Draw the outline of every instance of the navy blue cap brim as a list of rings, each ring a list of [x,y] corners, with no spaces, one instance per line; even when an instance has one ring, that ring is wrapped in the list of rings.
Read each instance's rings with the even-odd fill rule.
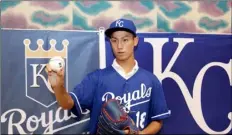
[[[116,31],[126,31],[134,35],[135,37],[136,35],[136,33],[135,33],[129,29],[125,28],[117,27],[116,28],[112,28],[108,29],[105,31],[105,35],[109,38],[111,38],[112,33]]]

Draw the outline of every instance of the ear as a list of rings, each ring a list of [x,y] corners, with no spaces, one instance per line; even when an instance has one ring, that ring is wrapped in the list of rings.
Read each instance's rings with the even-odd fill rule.
[[[139,37],[137,35],[134,39],[134,46],[137,46],[139,41]]]

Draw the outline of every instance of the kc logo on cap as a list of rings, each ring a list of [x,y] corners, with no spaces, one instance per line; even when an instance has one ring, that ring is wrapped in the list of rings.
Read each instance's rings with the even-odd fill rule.
[[[114,26],[119,27],[123,27],[123,25],[124,21],[118,20],[116,21],[116,25]]]

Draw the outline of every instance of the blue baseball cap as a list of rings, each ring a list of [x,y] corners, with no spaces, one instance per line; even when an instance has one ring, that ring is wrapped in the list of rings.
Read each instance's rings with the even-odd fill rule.
[[[110,38],[112,33],[116,31],[120,31],[121,30],[126,31],[132,33],[135,37],[136,35],[136,28],[134,23],[133,22],[133,21],[125,19],[119,19],[111,23],[110,27],[105,31],[105,35]]]

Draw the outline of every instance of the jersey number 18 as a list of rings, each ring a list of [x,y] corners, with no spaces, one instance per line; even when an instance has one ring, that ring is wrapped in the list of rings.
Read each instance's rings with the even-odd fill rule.
[[[141,126],[139,127],[144,128],[144,123],[146,115],[146,112],[144,112],[140,114],[140,112],[139,110],[136,114],[136,125],[137,127]]]

